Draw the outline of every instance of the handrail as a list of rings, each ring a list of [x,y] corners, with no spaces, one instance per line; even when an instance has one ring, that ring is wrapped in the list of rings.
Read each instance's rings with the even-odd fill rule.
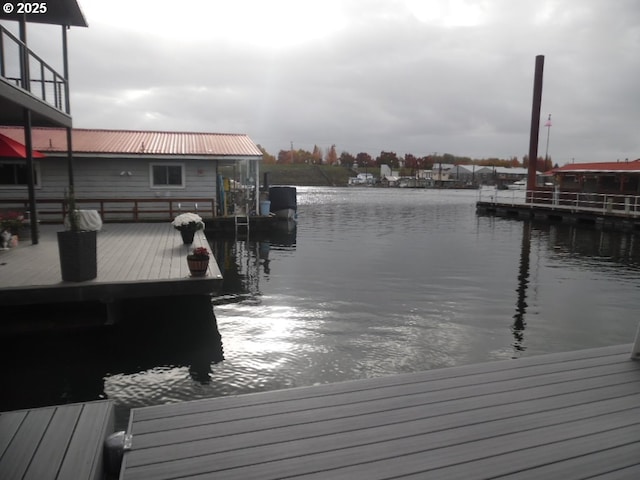
[[[627,216],[640,216],[640,196],[617,193],[594,193],[552,190],[493,190],[479,189],[479,201],[487,202],[495,204],[521,205],[540,206],[577,211],[596,213],[604,215],[611,214],[623,214]]]
[[[68,113],[65,100],[67,80],[47,63],[4,27],[0,24],[0,76],[14,84],[18,87],[27,91],[61,111]],[[12,57],[16,67],[16,76],[7,74],[9,66],[7,61],[9,58],[6,52],[7,46],[17,49],[16,55]],[[38,66],[35,70],[39,72],[40,78],[30,78],[30,66],[32,58]],[[53,83],[53,93],[48,95],[47,86]],[[40,85],[40,89],[32,88],[32,84]],[[8,45],[4,40],[5,37],[9,39]],[[24,65],[23,59],[27,60],[28,64]]]
[[[176,214],[186,211],[198,212],[202,217],[211,218],[216,217],[215,208],[215,200],[206,198],[176,198],[172,197],[152,198],[76,198],[75,202],[78,209],[89,209],[98,210],[104,222],[113,221],[143,221],[150,220],[161,221],[172,220]],[[43,222],[62,222],[68,211],[68,202],[64,199],[42,199],[37,199],[39,217],[50,216]],[[23,209],[28,212],[28,199],[0,199],[0,210],[10,210]]]

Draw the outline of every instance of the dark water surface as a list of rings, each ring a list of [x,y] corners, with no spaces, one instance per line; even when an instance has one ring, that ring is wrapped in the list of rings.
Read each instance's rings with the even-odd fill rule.
[[[298,188],[299,216],[298,228],[238,242],[221,238],[210,241],[225,277],[222,296],[213,302],[222,344],[209,318],[193,318],[188,312],[176,311],[176,322],[156,324],[148,317],[145,324],[111,332],[92,332],[38,337],[12,343],[2,354],[4,384],[1,410],[110,397],[118,406],[120,428],[124,428],[129,408],[202,398],[316,384],[631,342],[639,321],[640,250],[633,235],[475,215],[475,191],[320,188]]]

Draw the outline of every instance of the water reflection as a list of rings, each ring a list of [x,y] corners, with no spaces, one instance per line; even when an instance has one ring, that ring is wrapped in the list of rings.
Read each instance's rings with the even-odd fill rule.
[[[214,301],[214,305],[221,305],[234,302],[247,301],[252,301],[256,302],[261,294],[260,282],[269,279],[271,272],[271,262],[270,255],[272,251],[293,251],[296,247],[296,241],[297,227],[295,222],[282,221],[277,223],[270,231],[250,234],[248,237],[238,238],[231,236],[217,236],[210,238],[209,242],[223,276],[223,282],[220,294]]]
[[[122,384],[114,386],[113,378],[134,378],[160,368],[185,370],[193,381],[206,384],[211,379],[211,366],[223,360],[222,344],[209,298],[195,295],[178,301],[174,299],[150,299],[126,303],[123,307],[124,319],[117,325],[95,329],[24,335],[3,339],[4,346],[0,351],[0,361],[3,366],[3,394],[0,398],[0,411],[112,398],[118,407],[149,404],[154,391],[139,391],[132,397],[123,394]],[[128,408],[121,408],[120,425],[125,422]]]
[[[527,289],[529,282],[530,254],[531,246],[531,222],[525,221],[522,228],[522,239],[518,277],[516,312],[511,330],[515,341],[513,344],[514,353],[513,358],[518,358],[526,349],[524,342],[524,331],[526,327],[525,317],[527,306]]]
[[[607,344],[605,338],[600,339],[594,336],[594,331],[606,331],[605,335],[611,335],[612,330],[621,331],[627,323],[632,321],[624,312],[633,302],[620,286],[619,281],[636,285],[640,277],[640,252],[635,246],[637,239],[633,233],[601,230],[582,226],[527,220],[497,219],[497,223],[504,222],[521,225],[522,236],[520,246],[516,290],[517,295],[514,315],[510,330],[513,337],[513,358],[521,357],[528,348],[524,333],[528,329],[527,319],[530,308],[531,288],[536,296],[543,290],[542,300],[534,299],[535,315],[545,310],[556,311],[552,317],[542,318],[538,315],[535,320],[543,322],[534,328],[543,328],[551,332],[551,321],[561,325],[576,323],[576,327],[564,331],[554,328],[562,337],[545,339],[550,344],[557,343],[565,345],[564,349],[584,348],[586,338],[597,344]],[[592,293],[588,283],[602,286]],[[540,348],[540,338],[535,338],[536,348]],[[496,218],[490,220],[492,227],[496,228]],[[632,341],[631,337],[622,341]]]

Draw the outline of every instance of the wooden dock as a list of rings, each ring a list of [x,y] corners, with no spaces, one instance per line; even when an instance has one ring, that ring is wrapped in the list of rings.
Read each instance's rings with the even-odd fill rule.
[[[240,226],[236,227],[236,220],[234,216],[216,216],[216,217],[204,219],[206,232],[214,235],[221,234],[235,234],[236,230],[240,234],[246,235],[247,231],[245,226]],[[249,232],[267,232],[279,225],[280,221],[276,216],[262,216],[252,215],[248,217],[241,216],[242,219],[249,222]]]
[[[112,401],[97,401],[83,404],[74,404],[36,409],[0,413],[0,478],[7,480],[19,479],[56,480],[98,480],[104,478],[103,453],[103,445],[106,438],[113,432],[114,422]]]
[[[640,363],[630,359],[631,345],[623,345],[363,380],[136,409],[132,410],[128,432],[133,435],[132,450],[125,453],[120,479],[214,478],[219,479],[383,479],[398,478],[477,479],[481,478],[548,479],[615,479],[640,478]]]
[[[6,305],[96,300],[107,301],[113,299],[149,296],[211,293],[221,282],[222,276],[212,255],[207,277],[191,278],[185,258],[192,247],[201,246],[210,247],[202,231],[198,232],[192,246],[184,245],[178,232],[167,223],[114,224],[104,224],[98,235],[98,274],[96,279],[83,282],[63,282],[61,278],[56,232],[63,230],[62,226],[42,225],[39,245],[31,245],[30,240],[23,240],[18,247],[7,251],[0,251],[0,304]]]
[[[632,232],[640,231],[640,210],[638,206],[640,197],[624,196],[621,202],[616,196],[610,195],[560,192],[556,194],[548,191],[515,191],[481,190],[476,205],[477,213],[524,219],[532,219],[582,225],[605,229]],[[613,203],[614,197],[619,201]]]
[[[81,282],[64,282],[61,278],[56,232],[61,230],[62,226],[42,225],[40,243],[33,246],[29,240],[22,240],[18,246],[7,251],[0,251],[0,304],[4,306],[0,334],[9,334],[56,329],[93,327],[116,322],[138,305],[144,305],[144,299],[171,303],[171,299],[215,294],[222,285],[222,276],[212,252],[207,277],[190,277],[186,257],[193,247],[203,246],[210,250],[207,239],[202,231],[197,233],[192,246],[184,245],[178,232],[167,223],[105,224],[97,237],[97,279]]]

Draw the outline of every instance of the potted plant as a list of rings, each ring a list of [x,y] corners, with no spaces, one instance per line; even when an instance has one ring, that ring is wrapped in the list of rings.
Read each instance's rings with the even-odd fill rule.
[[[24,214],[14,211],[10,211],[6,212],[0,212],[0,230],[6,230],[13,235],[19,235],[26,222],[25,223],[25,219]]]
[[[195,277],[199,277],[206,276],[209,263],[210,255],[208,250],[204,247],[198,247],[193,250],[191,254],[187,255],[187,261],[191,276]]]
[[[204,223],[201,217],[194,213],[184,213],[175,217],[172,223],[174,228],[180,231],[183,241],[183,243],[188,245],[193,243],[195,232],[204,228]]]
[[[7,212],[0,212],[0,232],[1,238],[0,243],[3,249],[4,248],[17,245],[18,239],[23,233],[26,222],[23,214],[15,211],[9,211]]]
[[[93,279],[97,277],[97,230],[81,230],[79,223],[79,212],[76,208],[73,190],[72,187],[65,199],[68,210],[68,215],[67,230],[57,233],[62,279],[65,281],[84,281]]]

